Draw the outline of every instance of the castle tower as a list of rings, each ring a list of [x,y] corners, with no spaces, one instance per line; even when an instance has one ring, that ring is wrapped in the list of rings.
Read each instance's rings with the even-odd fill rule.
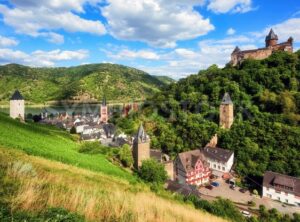
[[[226,129],[230,129],[231,125],[233,124],[234,118],[233,107],[233,103],[231,99],[229,94],[226,92],[223,97],[220,107],[220,125],[221,127]]]
[[[14,119],[19,118],[23,121],[25,120],[25,104],[24,99],[20,92],[17,89],[12,96],[10,100],[10,117]]]
[[[150,158],[150,139],[148,135],[146,134],[142,125],[143,124],[141,124],[138,130],[138,132],[134,139],[133,144],[133,152],[134,166],[137,170],[142,164],[142,161]]]
[[[109,122],[108,121],[109,116],[108,115],[108,108],[106,103],[106,99],[104,96],[102,103],[100,107],[100,122],[105,123]]]
[[[266,47],[266,48],[271,47],[277,45],[278,37],[274,32],[272,28],[269,33],[266,37],[265,39]]]

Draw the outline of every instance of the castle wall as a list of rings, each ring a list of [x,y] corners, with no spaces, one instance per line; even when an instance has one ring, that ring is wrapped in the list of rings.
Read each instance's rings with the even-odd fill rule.
[[[220,105],[220,125],[221,127],[226,129],[230,129],[231,125],[232,125],[234,120],[233,105],[231,104],[227,105],[228,104],[224,105]]]
[[[20,119],[25,120],[25,104],[24,100],[10,100],[10,117],[14,119],[18,118],[22,118]]]
[[[134,166],[137,170],[142,164],[142,161],[150,158],[150,140],[144,143],[142,143],[134,142],[133,147],[133,152]]]

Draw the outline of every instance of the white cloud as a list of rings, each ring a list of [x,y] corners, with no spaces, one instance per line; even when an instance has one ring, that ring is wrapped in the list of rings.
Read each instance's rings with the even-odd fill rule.
[[[209,19],[204,19],[198,12],[193,9],[193,6],[198,5],[202,5],[204,1],[199,1],[191,0],[187,1],[151,0],[108,0],[109,5],[101,9],[108,22],[108,28],[110,33],[117,39],[130,40],[134,40],[146,42],[153,46],[164,47],[175,47],[178,40],[183,40],[192,39],[206,34],[215,28],[210,22]]]
[[[270,29],[273,28],[273,29],[278,36],[280,40],[281,41],[285,41],[291,36],[294,38],[295,42],[300,42],[300,28],[299,30],[300,24],[300,18],[291,18],[293,19],[289,19],[281,23],[270,26],[265,29],[264,30],[259,36],[263,37],[267,35],[268,34]]]
[[[3,22],[8,25],[14,28],[16,32],[36,37],[42,36],[48,38],[48,41],[56,43],[63,43],[63,36],[55,33],[56,30],[63,29],[68,32],[83,32],[98,35],[102,35],[106,33],[106,30],[103,24],[99,21],[88,20],[80,17],[80,16],[73,13],[73,11],[83,12],[82,6],[87,0],[68,0],[64,1],[56,0],[47,0],[43,1],[27,0],[23,1],[19,0],[11,0],[15,8],[10,8],[0,3],[0,12],[3,16]]]
[[[6,47],[15,46],[19,44],[20,43],[16,40],[12,38],[6,37],[0,35],[0,47]]]
[[[89,53],[87,50],[78,50],[74,51],[62,50],[56,49],[58,50],[46,51],[38,50],[31,53],[26,53],[18,50],[14,50],[5,48],[1,48],[3,49],[0,49],[0,64],[17,63],[26,65],[42,67],[45,66],[54,66],[55,62],[73,60],[80,60],[84,59],[88,57]]]
[[[227,35],[231,35],[235,34],[236,30],[232,28],[229,28],[226,33]]]
[[[106,51],[108,57],[116,59],[124,60],[129,59],[142,59],[153,60],[157,60],[160,58],[158,54],[152,51],[148,50],[139,50],[137,51],[125,49],[115,53],[113,53],[109,51]]]
[[[236,13],[244,13],[249,11],[252,10],[252,0],[210,0],[210,2],[208,5],[208,9],[216,13],[225,13],[229,12]]]

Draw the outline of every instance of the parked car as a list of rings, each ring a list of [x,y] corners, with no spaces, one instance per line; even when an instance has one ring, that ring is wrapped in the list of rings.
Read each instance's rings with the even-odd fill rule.
[[[251,216],[250,212],[246,211],[241,211],[242,215],[246,217],[251,217]]]
[[[213,186],[211,185],[207,185],[204,187],[210,190],[214,189],[213,188]]]
[[[217,182],[212,182],[211,185],[215,187],[219,187],[220,184]]]
[[[235,190],[235,185],[231,184],[230,187],[230,189]]]
[[[238,190],[242,193],[246,193],[247,189],[243,188],[242,188]]]

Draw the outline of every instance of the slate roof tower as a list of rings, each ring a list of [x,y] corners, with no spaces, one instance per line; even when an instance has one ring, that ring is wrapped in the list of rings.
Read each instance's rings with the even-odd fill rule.
[[[22,121],[26,120],[25,119],[25,102],[23,97],[19,91],[17,89],[12,96],[10,100],[10,117],[14,119],[18,118]]]
[[[135,137],[133,143],[133,148],[132,152],[133,152],[134,166],[137,170],[142,164],[142,161],[150,158],[150,139],[148,135],[146,133],[144,129],[142,124],[141,124]]]
[[[230,129],[232,124],[233,124],[234,119],[233,104],[232,99],[231,101],[230,95],[226,92],[223,97],[222,101],[220,105],[220,127],[227,129]]]

